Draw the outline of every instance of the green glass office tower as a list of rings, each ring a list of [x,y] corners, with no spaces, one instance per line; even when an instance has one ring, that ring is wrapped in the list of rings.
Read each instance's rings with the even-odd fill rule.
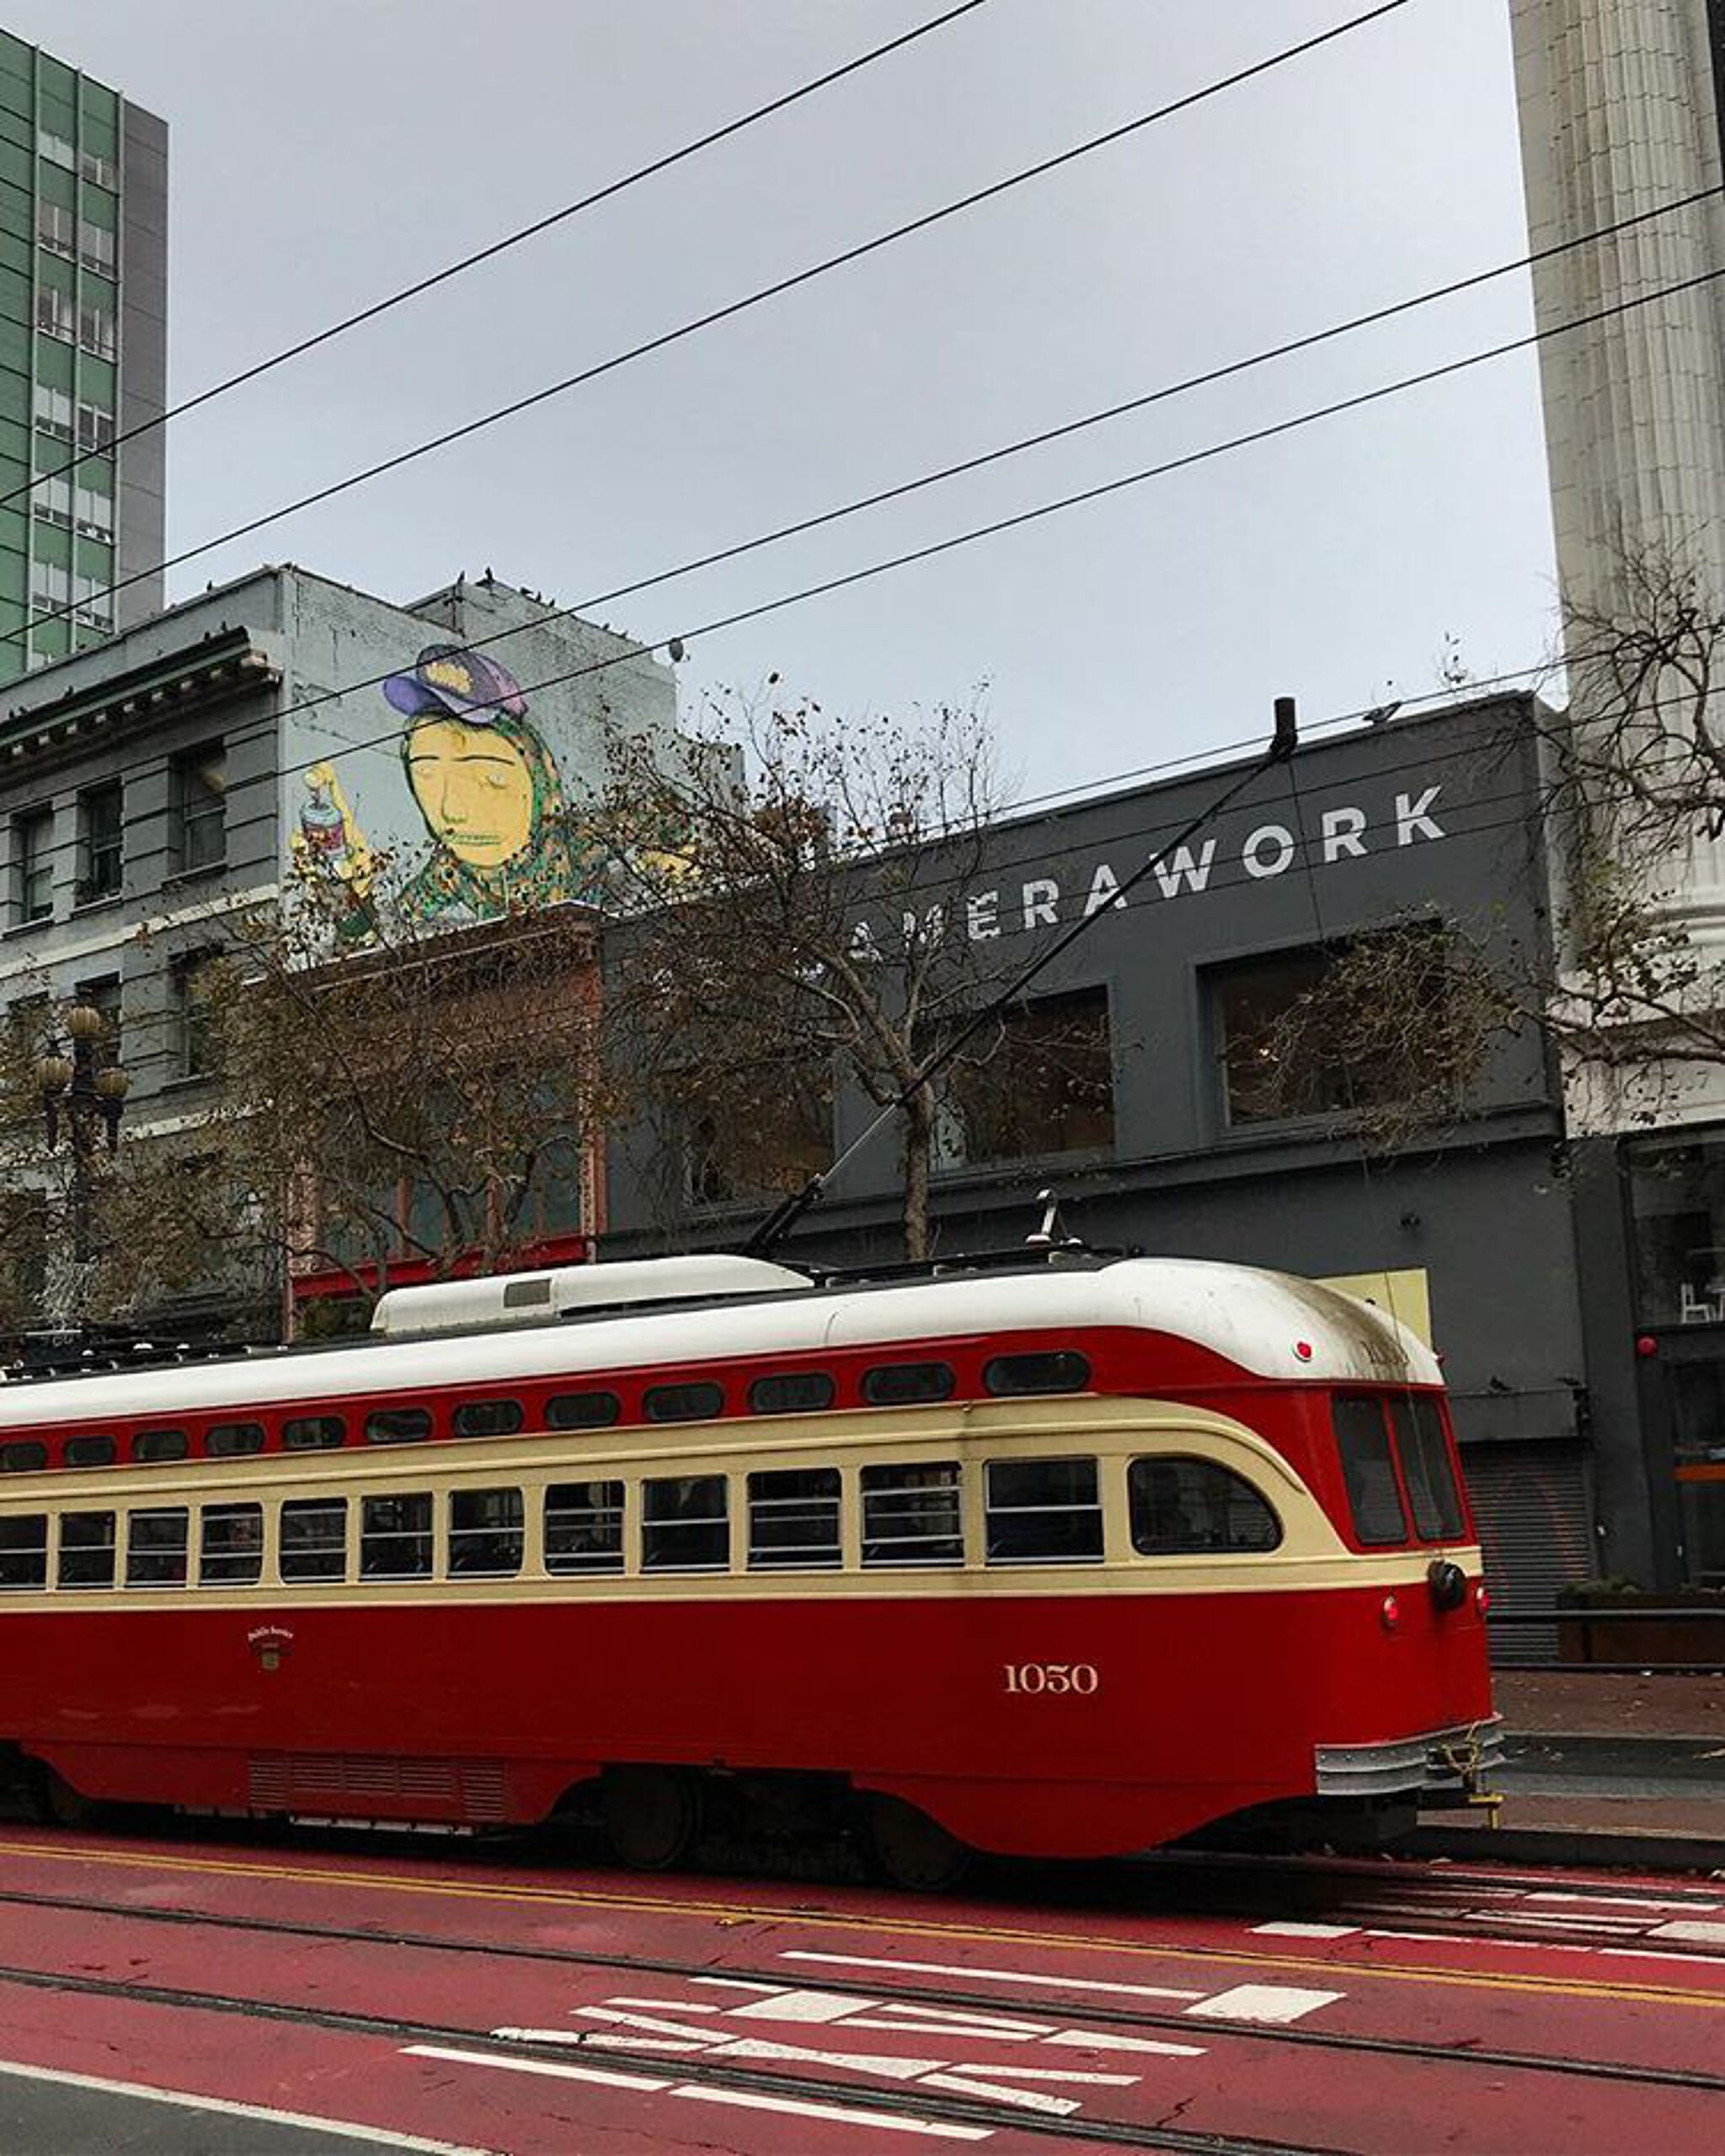
[[[162,605],[163,455],[161,430],[117,440],[162,413],[166,398],[167,130],[163,122],[50,55],[0,31],[0,683],[132,624]],[[111,596],[108,586],[141,570],[152,572]],[[59,470],[83,451],[93,452],[70,471]]]

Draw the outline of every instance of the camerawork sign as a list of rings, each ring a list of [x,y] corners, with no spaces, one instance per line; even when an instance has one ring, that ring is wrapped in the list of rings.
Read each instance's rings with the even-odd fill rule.
[[[1141,857],[1123,862],[1084,850],[1086,860],[1044,864],[1035,873],[966,892],[953,910],[969,941],[980,942],[1058,926],[1109,909],[1204,894],[1214,886],[1269,881],[1290,872],[1442,841],[1450,834],[1437,812],[1443,784],[1435,783],[1397,794],[1376,810],[1347,801],[1317,811],[1304,843],[1295,824],[1270,818],[1258,822],[1236,838],[1212,836],[1177,846],[1154,859],[1151,873],[1127,899],[1122,887],[1141,865]],[[905,934],[946,933],[945,909],[936,907],[928,916],[905,915]],[[859,953],[879,955],[881,944],[876,928],[866,914],[857,921],[853,941]]]

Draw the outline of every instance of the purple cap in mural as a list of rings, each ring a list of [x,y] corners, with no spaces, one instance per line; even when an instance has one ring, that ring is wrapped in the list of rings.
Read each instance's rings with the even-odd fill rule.
[[[435,645],[422,650],[412,671],[389,677],[382,684],[385,696],[394,709],[411,717],[437,710],[474,725],[488,724],[499,713],[519,718],[526,714],[526,703],[517,680],[505,667],[490,658],[453,645]]]

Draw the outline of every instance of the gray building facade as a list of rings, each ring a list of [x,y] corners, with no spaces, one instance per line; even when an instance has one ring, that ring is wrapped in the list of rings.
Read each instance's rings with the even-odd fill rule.
[[[999,1051],[1011,1062],[1014,1025],[1053,1008],[1098,1029],[1100,1087],[1084,1118],[1039,1117],[1034,1101],[936,1147],[937,1248],[953,1252],[1019,1243],[1040,1219],[1039,1190],[1056,1192],[1066,1225],[1092,1244],[1255,1264],[1348,1281],[1429,1329],[1445,1370],[1499,1589],[1525,1607],[1546,1607],[1562,1583],[1616,1571],[1652,1579],[1662,1566],[1640,1426],[1613,1160],[1577,1164],[1565,1142],[1560,1078],[1535,1027],[1498,1041],[1455,1119],[1376,1146],[1363,1144],[1348,1105],[1349,1074],[1316,1066],[1292,1112],[1263,1096],[1250,1062],[1263,1019],[1310,985],[1330,955],[1365,929],[1450,921],[1482,939],[1509,975],[1525,973],[1548,934],[1547,873],[1522,703],[1481,701],[1314,741],[1184,846],[1171,842],[1228,781],[1226,767],[1001,822],[979,871],[946,896],[955,932],[997,938],[1029,960],[1064,927],[1088,914],[1090,928],[1035,984]],[[895,1250],[899,1162],[890,1131],[858,1154],[780,1254],[829,1263],[873,1262]],[[641,1253],[667,1240],[651,1184],[627,1133],[613,1147],[607,1256]],[[684,1244],[735,1246],[763,1209],[734,1205],[688,1211],[672,1231]],[[868,1121],[867,1102],[840,1099],[834,1149]],[[1118,887],[1164,847],[1156,872],[1123,901]]]
[[[357,863],[387,855],[400,862],[419,919],[451,929],[503,912],[522,891],[536,903],[584,896],[547,880],[547,861],[572,862],[565,832],[605,785],[606,748],[618,733],[667,744],[675,737],[676,690],[671,671],[642,646],[489,578],[399,606],[292,566],[264,568],[15,684],[0,702],[0,1012],[32,1055],[59,1041],[71,1005],[93,1004],[108,1020],[108,1047],[129,1076],[126,1143],[194,1127],[213,1081],[203,1057],[197,974],[230,916],[275,900],[295,875],[355,875]],[[458,762],[449,741],[488,752]],[[475,829],[475,804],[493,829]]]
[[[163,597],[165,457],[161,419],[167,399],[168,132],[164,122],[104,84],[16,38],[0,31],[0,682],[88,648],[158,611]]]

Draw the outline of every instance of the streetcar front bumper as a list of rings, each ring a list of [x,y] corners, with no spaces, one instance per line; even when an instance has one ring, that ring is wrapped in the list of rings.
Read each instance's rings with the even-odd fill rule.
[[[1465,1802],[1479,1792],[1487,1776],[1503,1763],[1502,1718],[1494,1715],[1484,1720],[1377,1743],[1316,1746],[1314,1753],[1316,1794],[1327,1797],[1379,1797],[1412,1794],[1425,1803]]]

